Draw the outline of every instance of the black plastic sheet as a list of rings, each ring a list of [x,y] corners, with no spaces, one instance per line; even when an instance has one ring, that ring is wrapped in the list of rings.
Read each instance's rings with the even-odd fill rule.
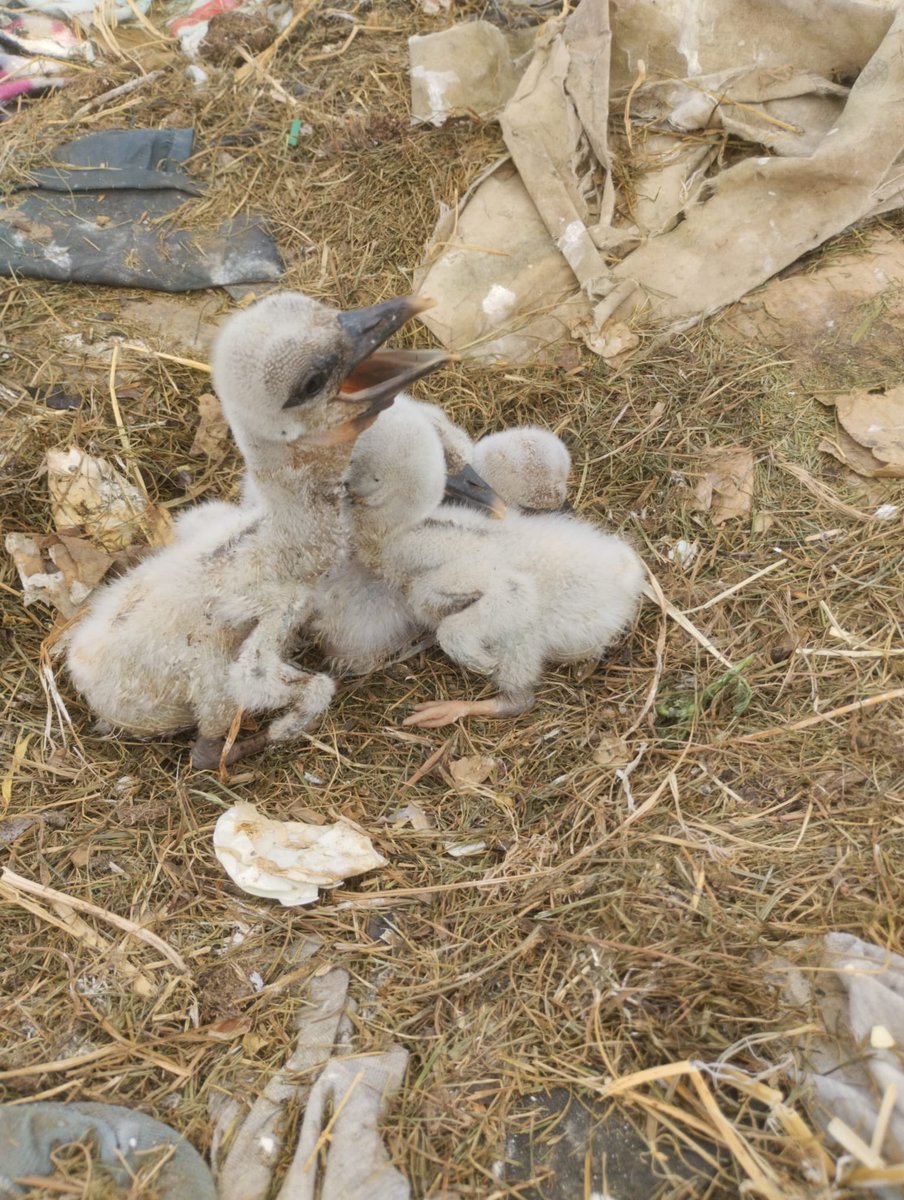
[[[211,287],[274,281],[281,276],[283,264],[264,217],[240,215],[211,230],[179,229],[175,211],[203,191],[182,166],[192,153],[194,136],[192,129],[140,130],[95,133],[57,148],[52,157],[60,165],[33,173],[34,186],[22,189],[25,198],[5,213],[16,221],[0,220],[0,274],[62,281],[148,288],[172,293]]]

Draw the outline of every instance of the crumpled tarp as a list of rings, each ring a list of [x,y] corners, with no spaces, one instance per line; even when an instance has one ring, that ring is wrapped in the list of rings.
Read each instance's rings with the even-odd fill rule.
[[[422,319],[449,348],[489,357],[523,360],[563,335],[583,336],[591,347],[605,354],[607,321],[630,321],[670,329],[682,328],[731,303],[856,221],[904,205],[904,174],[897,163],[904,149],[904,10],[868,0],[764,0],[753,7],[717,0],[626,0],[610,9],[607,0],[584,0],[569,17],[548,22],[514,93],[501,108],[500,125],[515,170],[490,172],[469,191],[454,214],[442,214],[416,285],[437,303]],[[457,70],[451,41],[445,70]],[[744,142],[726,144],[727,133]]]
[[[25,197],[17,206],[0,209],[0,274],[65,281],[136,287],[172,292],[279,279],[283,266],[275,243],[261,217],[237,216],[211,232],[182,229],[160,220],[203,191],[182,166],[192,154],[194,135],[192,129],[136,130],[93,133],[58,148],[52,156],[59,166],[33,172],[34,187],[24,189]]]
[[[449,116],[468,115],[486,116],[495,114],[515,91],[520,74],[526,64],[521,58],[529,50],[532,38],[530,29],[507,35],[489,21],[477,20],[459,24],[438,33],[412,36],[409,40],[412,116],[416,123],[427,122],[440,126]]]
[[[778,982],[786,1002],[811,1009],[821,1030],[810,1036],[798,1055],[800,1079],[808,1085],[815,1103],[815,1115],[825,1129],[833,1118],[841,1120],[870,1146],[884,1099],[893,1090],[891,1110],[883,1119],[889,1122],[875,1154],[888,1165],[904,1162],[904,957],[847,933],[831,932],[815,945],[804,947],[804,955],[795,954],[795,963],[784,960],[770,964],[770,976]],[[869,1192],[886,1200],[903,1200],[904,1186],[874,1187]]]
[[[0,1107],[0,1198],[6,1200],[23,1195],[30,1189],[14,1182],[22,1178],[51,1176],[55,1170],[51,1155],[58,1147],[90,1139],[96,1148],[96,1159],[108,1169],[118,1186],[132,1194],[135,1176],[153,1161],[148,1155],[152,1150],[172,1151],[154,1177],[154,1191],[164,1200],[217,1200],[213,1178],[202,1158],[193,1147],[167,1126],[152,1118],[123,1106],[88,1102],[35,1102]]]

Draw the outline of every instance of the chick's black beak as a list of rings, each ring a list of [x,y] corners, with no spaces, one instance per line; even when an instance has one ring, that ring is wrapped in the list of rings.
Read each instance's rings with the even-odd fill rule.
[[[373,306],[340,314],[339,323],[350,341],[352,350],[348,372],[342,384],[339,398],[350,403],[367,405],[367,414],[375,414],[389,406],[396,394],[411,383],[435,370],[450,358],[443,351],[379,350],[383,343],[412,317],[432,306],[432,300],[408,296],[385,301]]]
[[[504,518],[506,511],[506,506],[503,500],[473,468],[467,465],[454,475],[447,476],[444,500],[459,503],[486,513],[498,519]]]
[[[414,296],[406,296],[385,301],[372,306],[343,313],[339,317],[339,323],[353,344],[354,354],[350,366],[354,368],[376,350],[394,333],[418,313],[432,307],[434,301]]]

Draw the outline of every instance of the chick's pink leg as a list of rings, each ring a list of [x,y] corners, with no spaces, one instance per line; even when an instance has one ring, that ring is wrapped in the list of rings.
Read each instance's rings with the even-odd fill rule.
[[[415,705],[414,712],[403,721],[404,726],[418,726],[428,728],[438,728],[472,716],[490,718],[510,718],[529,710],[533,703],[533,694],[527,697],[498,695],[489,699],[479,701],[439,700],[426,702]]]

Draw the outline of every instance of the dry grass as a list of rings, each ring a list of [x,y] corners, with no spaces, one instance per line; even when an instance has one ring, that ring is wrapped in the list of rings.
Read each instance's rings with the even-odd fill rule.
[[[189,770],[185,745],[102,738],[61,677],[72,725],[50,721],[38,664],[51,615],[22,607],[12,567],[3,560],[4,817],[45,814],[3,854],[13,870],[153,929],[190,965],[184,974],[158,952],[87,916],[106,950],[60,928],[59,912],[4,905],[0,946],[2,1085],[10,1098],[83,1098],[143,1107],[207,1149],[211,1094],[253,1089],[288,1053],[304,973],[330,960],[352,971],[362,1049],[400,1040],[412,1053],[407,1089],[388,1122],[388,1145],[419,1196],[514,1197],[494,1172],[522,1095],[563,1084],[589,1100],[606,1094],[608,1081],[683,1060],[728,1061],[756,1072],[784,1061],[786,1033],[804,1022],[760,982],[756,962],[793,939],[846,929],[900,952],[903,727],[901,699],[793,731],[786,724],[902,687],[902,565],[902,521],[869,521],[877,496],[862,497],[816,447],[833,422],[794,374],[793,347],[780,355],[721,336],[720,323],[649,346],[616,376],[600,361],[508,371],[457,363],[421,388],[474,433],[529,419],[559,429],[574,451],[579,510],[631,536],[676,607],[696,608],[781,557],[779,568],[691,617],[722,655],[745,668],[751,703],[737,716],[727,690],[705,707],[702,694],[726,669],[649,604],[632,635],[591,678],[550,671],[534,711],[520,721],[417,734],[399,728],[413,701],[478,689],[433,652],[345,686],[317,737],[242,765],[227,782]],[[414,131],[407,126],[406,35],[435,25],[388,1],[366,11],[373,26],[333,59],[352,25],[322,12],[283,48],[267,69],[299,105],[272,98],[267,80],[234,88],[231,72],[214,73],[210,91],[196,93],[175,65],[133,105],[76,127],[66,120],[82,99],[50,97],[3,126],[2,182],[34,164],[56,141],[122,123],[195,125],[199,144],[193,167],[210,189],[190,220],[217,221],[241,206],[269,213],[288,264],[286,283],[347,306],[405,291],[436,215],[500,149],[496,129],[467,123]],[[129,293],[11,280],[0,286],[0,348],[7,352],[0,480],[4,529],[49,529],[42,465],[46,448],[71,442],[115,459],[122,449],[101,368],[60,347],[61,335],[137,334],[118,314]],[[345,814],[368,828],[389,867],[306,911],[286,911],[238,894],[213,858],[210,833],[220,811],[241,797],[277,816]],[[234,490],[236,458],[211,471],[190,453],[202,373],[122,351],[119,395],[139,467],[152,497],[174,506]],[[755,452],[757,521],[714,528],[689,505],[701,449],[737,442]],[[794,1138],[766,1120],[768,1105],[736,1083],[708,1079],[710,1092],[789,1196],[811,1195]],[[626,1089],[637,1119],[699,1135],[726,1144],[691,1076]],[[490,784],[456,787],[447,763],[466,754],[492,754],[502,766]],[[632,758],[646,747],[626,786],[595,754],[601,736],[625,734]],[[85,401],[77,411],[51,411],[23,389],[76,381]],[[717,1189],[730,1196],[751,1173],[733,1151],[720,1159]],[[213,1022],[240,1014],[251,1022],[244,1040],[225,1045],[205,1032]],[[392,818],[411,799],[432,814],[437,829],[418,832]],[[324,940],[311,968],[293,969],[293,946],[312,933]],[[701,546],[690,569],[670,564],[666,552],[682,537]],[[828,629],[830,618],[874,656],[853,658]],[[485,841],[486,850],[457,860],[445,852],[445,841]],[[295,152],[285,142],[295,115],[314,128]],[[631,732],[656,679],[656,710]],[[438,764],[410,787],[407,782],[439,747]],[[136,992],[134,967],[154,982],[150,997]],[[133,70],[127,58],[109,72],[108,88]]]

